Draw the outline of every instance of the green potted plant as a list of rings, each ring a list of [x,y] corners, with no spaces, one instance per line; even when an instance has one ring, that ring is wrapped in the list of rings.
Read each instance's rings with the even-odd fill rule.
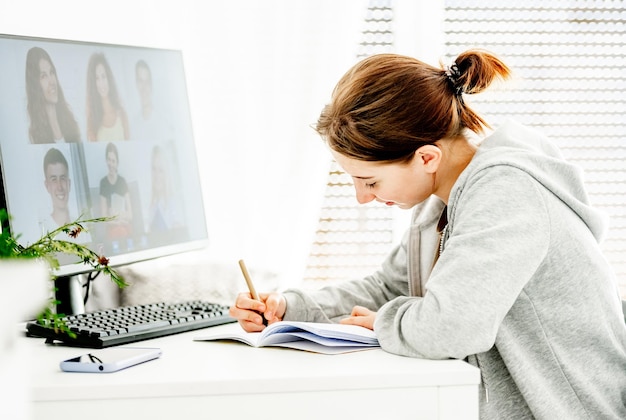
[[[112,281],[120,287],[124,287],[127,285],[123,278],[116,270],[109,266],[108,258],[95,252],[84,245],[70,241],[56,238],[63,232],[71,238],[75,238],[87,231],[87,225],[107,221],[112,218],[80,218],[45,234],[35,242],[23,245],[19,243],[20,234],[14,235],[9,232],[8,225],[10,216],[5,209],[0,209],[0,224],[2,228],[0,234],[0,259],[25,260],[36,260],[45,263],[49,268],[52,292],[54,290],[55,270],[59,268],[58,256],[63,254],[77,257],[77,262],[90,266],[92,270],[108,275]],[[41,310],[37,318],[40,323],[64,330],[64,325],[55,310],[56,306],[59,302],[52,297]]]

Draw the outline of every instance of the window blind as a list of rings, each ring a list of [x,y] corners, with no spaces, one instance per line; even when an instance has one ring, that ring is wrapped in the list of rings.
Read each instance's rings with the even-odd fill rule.
[[[610,231],[602,245],[606,256],[615,270],[621,285],[622,295],[626,297],[626,8],[625,1],[607,0],[525,0],[521,1],[477,0],[444,0],[445,53],[450,63],[458,53],[472,47],[488,49],[502,57],[515,73],[514,83],[505,85],[493,91],[470,98],[471,103],[495,126],[510,117],[541,130],[556,142],[567,159],[584,169],[591,202],[610,216]]]
[[[330,165],[329,174],[319,220],[304,276],[304,281],[315,288],[316,284],[362,277],[377,270],[392,246],[394,217],[391,209],[376,203],[360,205],[356,201],[355,192],[351,178],[333,161]],[[393,36],[392,23],[393,17],[392,0],[371,0],[368,4],[362,34],[362,40],[358,47],[356,55],[359,59],[376,53],[391,52],[393,48]]]

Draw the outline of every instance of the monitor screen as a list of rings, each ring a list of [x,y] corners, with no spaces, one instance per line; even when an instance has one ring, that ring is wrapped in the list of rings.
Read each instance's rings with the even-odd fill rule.
[[[113,217],[109,222],[87,225],[88,231],[66,240],[74,240],[109,258],[111,265],[121,265],[207,246],[207,229],[191,122],[182,52],[174,50],[5,35],[0,35],[0,102],[0,156],[2,193],[0,203],[11,214],[10,229],[23,245],[33,242],[49,231],[78,218]],[[83,273],[89,267],[61,255],[59,277]]]

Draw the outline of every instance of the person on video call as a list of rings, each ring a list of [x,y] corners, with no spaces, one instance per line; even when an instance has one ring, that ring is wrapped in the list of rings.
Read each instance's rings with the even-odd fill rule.
[[[166,231],[182,226],[180,203],[171,186],[172,181],[164,154],[163,149],[159,146],[154,146],[152,150],[151,165],[151,172],[152,190],[149,214],[149,230],[154,233]]]
[[[170,121],[171,115],[165,115],[161,108],[154,102],[154,87],[151,69],[145,60],[140,59],[136,62],[135,69],[135,84],[139,98],[140,106],[138,110],[133,116],[131,128],[131,139],[135,140],[150,141],[170,140],[174,138],[172,126]]]
[[[46,216],[43,221],[43,227],[45,231],[50,232],[62,226],[75,221],[75,217],[71,213],[69,205],[69,201],[71,186],[71,182],[69,174],[69,166],[65,157],[61,151],[55,148],[50,148],[45,155],[43,161],[44,183],[45,187],[50,196],[52,209],[51,213]],[[82,232],[78,237],[72,238],[66,235],[65,240],[84,242],[88,242],[91,240],[90,235],[86,232]]]
[[[62,142],[79,142],[81,139],[78,125],[64,95],[63,90],[59,82],[56,68],[49,55],[43,48],[33,47],[28,51],[26,59],[25,82],[27,97],[27,108],[30,122],[29,135],[30,142],[36,144]]]
[[[135,78],[136,86],[140,101],[140,107],[138,113],[133,120],[133,139],[146,140],[154,140],[158,134],[157,130],[151,131],[150,128],[154,126],[155,121],[154,116],[153,91],[151,70],[144,60],[138,60],[135,66]]]
[[[108,222],[108,233],[109,239],[115,239],[129,236],[131,233],[131,224],[133,216],[130,194],[126,179],[118,174],[119,158],[118,150],[114,143],[108,143],[106,148],[105,155],[108,172],[106,176],[101,179],[99,189],[101,216],[106,217],[115,217],[112,221]]]
[[[130,136],[129,129],[128,117],[120,99],[113,74],[106,57],[101,53],[94,53],[90,58],[87,73],[87,137],[89,141],[105,141],[128,140]]]
[[[491,132],[486,121],[468,105],[467,96],[485,91],[496,78],[508,78],[510,71],[503,61],[487,51],[472,50],[461,53],[447,70],[432,66],[410,57],[392,54],[376,54],[357,63],[339,81],[328,104],[322,111],[316,127],[337,163],[353,178],[358,203],[376,202],[405,209],[414,208],[412,223],[400,244],[392,251],[379,270],[367,277],[312,291],[296,289],[260,294],[260,301],[253,300],[248,292],[239,294],[230,312],[247,332],[264,329],[262,313],[269,323],[285,320],[346,323],[374,329],[383,350],[403,356],[432,359],[463,359],[480,369],[480,418],[487,419],[626,419],[626,329],[615,274],[599,246],[607,231],[606,216],[590,205],[581,170],[565,160],[557,147],[542,134],[510,119]]]

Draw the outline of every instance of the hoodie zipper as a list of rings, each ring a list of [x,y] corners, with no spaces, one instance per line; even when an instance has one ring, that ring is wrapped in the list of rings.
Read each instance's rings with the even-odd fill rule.
[[[447,232],[448,225],[447,210],[447,206],[444,207],[437,225],[437,232],[439,236],[439,242],[433,263],[433,268],[436,263],[443,252],[444,246],[445,237]]]

